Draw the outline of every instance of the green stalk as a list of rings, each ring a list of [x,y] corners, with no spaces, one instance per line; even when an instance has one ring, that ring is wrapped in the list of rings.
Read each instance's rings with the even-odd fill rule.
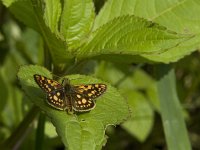
[[[42,150],[43,149],[44,137],[45,122],[45,120],[46,116],[44,114],[40,113],[38,122],[36,134],[35,145],[35,150]]]
[[[183,108],[182,108],[177,95],[176,86],[175,76],[174,69],[169,65],[158,65],[156,69],[156,73],[158,76],[158,81],[157,85],[160,102],[161,114],[162,121],[166,138],[168,148],[166,149],[173,150],[191,150],[191,147],[187,131],[185,122],[183,116]]]

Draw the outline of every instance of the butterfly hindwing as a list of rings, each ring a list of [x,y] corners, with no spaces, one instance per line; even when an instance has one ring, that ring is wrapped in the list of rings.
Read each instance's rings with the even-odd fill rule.
[[[88,111],[94,108],[96,104],[95,103],[91,98],[86,98],[82,95],[80,95],[75,93],[70,95],[69,94],[69,98],[71,101],[73,109],[78,112]]]
[[[94,108],[96,104],[95,105],[94,99],[102,95],[106,90],[106,85],[104,84],[89,84],[87,85],[82,85],[74,86],[72,87],[73,91],[68,97],[71,99],[73,109],[76,111],[80,111],[80,112],[84,111],[88,111]]]
[[[53,107],[60,110],[64,110],[67,109],[67,103],[66,99],[65,94],[63,91],[63,89],[58,89],[60,90],[55,90],[51,92],[47,93],[47,97],[46,100],[47,98],[47,103]]]

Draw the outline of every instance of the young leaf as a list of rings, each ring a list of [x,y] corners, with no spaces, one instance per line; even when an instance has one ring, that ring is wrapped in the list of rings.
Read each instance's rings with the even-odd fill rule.
[[[93,31],[110,21],[117,17],[125,15],[134,15],[158,23],[162,26],[164,26],[168,29],[179,33],[195,35],[193,38],[180,44],[175,47],[168,50],[162,53],[152,54],[145,54],[140,57],[131,57],[136,62],[146,62],[150,60],[154,62],[162,62],[166,63],[173,62],[177,61],[185,56],[190,54],[198,49],[199,47],[200,35],[199,37],[200,25],[200,18],[198,14],[200,14],[200,4],[196,0],[174,1],[169,2],[164,0],[156,1],[142,0],[144,1],[138,0],[108,0],[103,7],[100,12],[96,17]],[[125,57],[126,60],[131,58],[129,57]]]
[[[166,27],[171,30],[181,33],[191,33],[189,34],[199,33],[200,29],[200,19],[198,14],[200,14],[200,3],[199,3],[195,0],[175,1],[171,1],[169,2],[164,0],[156,1],[142,0],[144,1],[138,0],[108,0],[103,7],[100,12],[97,16],[95,20],[94,29],[95,30],[101,26],[112,20],[117,17],[125,15],[133,15],[153,21],[160,24],[161,25]]]
[[[45,22],[49,28],[50,28],[53,33],[57,33],[55,34],[58,35],[59,23],[61,12],[61,4],[59,0],[47,0],[49,1],[45,1],[45,11],[44,16]]]
[[[88,34],[89,34],[94,21],[95,14],[94,11],[93,1],[91,0],[85,0],[81,1],[77,0],[65,0],[64,3],[63,10],[61,18],[61,25],[60,27],[61,33],[67,41],[70,50],[71,49],[76,48],[80,46],[82,40],[84,41],[83,39],[87,38]]]
[[[93,32],[87,44],[77,52],[77,56],[79,59],[97,56],[100,55],[107,55],[111,60],[113,54],[133,56],[137,54],[139,55],[144,54],[159,54],[171,48],[176,47],[180,43],[188,40],[191,36],[182,35],[166,30],[166,28],[162,27],[157,24],[147,21],[144,19],[133,16],[121,16],[110,21],[106,24],[100,28]]]
[[[55,110],[45,102],[45,98],[46,98],[45,94],[38,86],[35,82],[33,78],[33,74],[39,74],[51,78],[52,76],[50,72],[44,68],[37,66],[25,66],[21,67],[18,73],[18,77],[21,83],[23,89],[26,94],[31,98],[33,103],[39,107],[51,118],[52,122],[56,128],[58,134],[61,138],[66,147],[70,149],[77,149],[75,150],[84,149],[99,149],[103,146],[105,139],[105,129],[107,125],[112,125],[118,124],[125,120],[129,114],[128,108],[127,104],[120,94],[116,90],[116,89],[107,84],[107,89],[105,93],[96,100],[96,107],[89,112],[85,113],[78,113],[71,115],[69,115],[64,111]],[[81,84],[98,83],[102,83],[102,81],[88,76],[78,75],[72,75],[66,77],[70,79],[71,84]]]

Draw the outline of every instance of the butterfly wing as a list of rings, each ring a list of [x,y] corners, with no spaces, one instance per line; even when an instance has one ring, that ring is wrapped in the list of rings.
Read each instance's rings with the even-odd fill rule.
[[[39,86],[40,88],[46,92],[46,97],[47,97],[46,99],[48,104],[57,109],[62,110],[68,109],[67,108],[67,104],[65,103],[67,103],[65,95],[65,91],[63,85],[56,81],[45,77],[40,75],[35,74],[34,77],[35,81]]]
[[[56,81],[45,77],[37,74],[34,75],[35,82],[39,85],[41,89],[45,91],[47,93],[51,92],[58,89],[63,89],[62,83],[61,85],[60,83]]]
[[[71,94],[67,94],[69,98],[71,101],[72,106],[74,110],[79,112],[88,111],[94,108],[95,106],[95,104],[94,99],[102,95],[106,90],[106,85],[104,84],[90,84],[86,85],[83,85],[73,86],[72,89],[73,92],[69,93]]]
[[[46,99],[48,104],[57,109],[61,110],[65,110],[69,107],[66,106],[68,106],[67,101],[65,95],[65,91],[64,93],[63,89],[57,89],[59,90],[55,90],[51,92],[47,93]]]

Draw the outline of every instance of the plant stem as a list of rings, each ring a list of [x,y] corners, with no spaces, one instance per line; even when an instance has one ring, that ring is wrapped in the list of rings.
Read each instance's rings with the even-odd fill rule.
[[[39,111],[39,108],[35,106],[33,106],[23,120],[15,130],[6,141],[3,142],[0,146],[1,148],[6,150],[7,149],[14,149],[12,150],[18,149],[23,140],[27,135],[27,134],[30,129],[29,125],[31,124],[37,115]]]
[[[35,150],[42,150],[43,148],[44,136],[45,122],[45,118],[46,118],[44,114],[40,113],[40,116],[39,117],[37,129],[35,143]]]

